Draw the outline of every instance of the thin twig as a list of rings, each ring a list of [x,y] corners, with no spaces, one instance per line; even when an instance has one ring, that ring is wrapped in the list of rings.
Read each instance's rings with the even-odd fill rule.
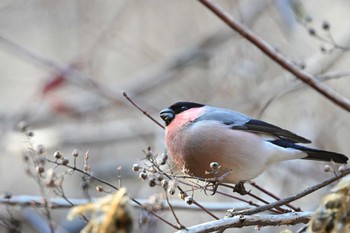
[[[162,128],[165,129],[165,127],[155,119],[151,116],[145,111],[138,106],[134,101],[130,99],[125,91],[124,90],[123,95],[133,106],[134,106],[145,115],[155,123]]]
[[[46,158],[46,161],[53,163],[59,166],[63,166],[68,168],[74,171],[76,171],[89,177],[98,181],[103,184],[112,188],[116,190],[119,190],[119,188],[106,181],[103,180],[97,177],[85,172],[79,168],[68,165],[64,165],[55,161]],[[127,195],[130,199],[131,200],[138,205],[143,209],[154,216],[155,217],[167,224],[175,229],[179,230],[180,228],[177,226],[168,221],[161,217],[157,214],[150,210],[149,210],[142,205],[139,201],[127,194]]]
[[[284,89],[271,97],[268,99],[259,112],[258,117],[260,119],[262,115],[271,104],[276,100],[290,93],[301,89],[306,87],[308,86],[303,83],[298,83],[293,83],[289,85],[287,89]],[[320,82],[324,82],[329,80],[342,78],[348,76],[350,76],[350,71],[338,71],[334,72],[330,72],[324,74],[316,75]]]
[[[240,23],[211,0],[198,0],[214,13],[230,27],[253,44],[258,48],[265,54],[273,60],[278,64],[291,73],[296,77],[311,87],[331,101],[340,107],[349,112],[350,112],[350,100],[341,95],[325,85],[312,75],[302,70],[286,58],[279,53],[271,46],[266,42],[256,35],[251,31]]]
[[[254,182],[250,182],[249,184],[251,185],[262,192],[273,198],[277,200],[281,200],[282,199],[278,197],[274,194],[258,185]],[[295,211],[302,211],[301,208],[297,207],[295,207],[292,205],[288,203],[285,205],[287,206]]]
[[[285,198],[281,200],[264,206],[258,207],[254,209],[245,210],[241,211],[237,211],[233,213],[232,212],[233,216],[238,215],[250,215],[262,212],[268,210],[277,206],[285,205],[286,204],[301,198],[322,188],[332,183],[349,174],[350,174],[350,169],[347,169],[342,173],[337,176],[329,178],[311,187],[310,187],[299,193],[290,197]]]
[[[269,202],[261,198],[254,194],[249,191],[245,194],[265,204],[270,204]],[[278,213],[282,213],[291,212],[289,211],[284,209],[279,207],[275,208]],[[221,184],[222,186],[230,188],[234,190],[234,187],[228,184]]]
[[[171,204],[169,200],[167,191],[165,189],[165,194],[167,205],[168,203],[169,208],[172,213],[172,214],[174,217],[177,223],[180,228],[185,228],[185,226],[181,224],[174,210],[172,205]]]

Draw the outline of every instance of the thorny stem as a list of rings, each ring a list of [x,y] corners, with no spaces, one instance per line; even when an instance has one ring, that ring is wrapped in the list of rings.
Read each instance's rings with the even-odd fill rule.
[[[119,189],[119,188],[97,177],[85,172],[79,168],[68,165],[64,165],[50,159],[46,158],[44,159],[49,162],[55,164],[59,166],[64,166],[74,171],[76,171],[87,176],[96,180],[103,184],[112,188],[118,191]],[[134,198],[127,194],[126,194],[130,199],[131,200],[138,205],[143,209],[151,214],[155,217],[167,224],[175,229],[180,230],[180,228],[179,227],[164,219],[154,212],[146,208],[138,201]]]
[[[209,9],[231,28],[249,41],[262,51],[265,54],[286,70],[293,74],[294,76],[302,81],[324,96],[335,104],[347,111],[350,112],[350,100],[342,96],[330,88],[325,85],[312,75],[300,69],[287,59],[275,50],[274,48],[236,20],[211,0],[198,0]]]

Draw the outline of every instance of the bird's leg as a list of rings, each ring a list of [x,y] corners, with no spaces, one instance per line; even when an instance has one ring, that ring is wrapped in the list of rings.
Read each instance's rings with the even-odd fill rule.
[[[245,195],[249,193],[248,190],[247,192],[244,186],[244,181],[242,181],[240,182],[234,186],[233,191],[234,192],[236,192],[242,195]]]
[[[230,174],[230,171],[229,171],[227,172],[226,172],[222,175],[218,177],[214,177],[212,178],[206,179],[206,183],[207,182],[205,186],[205,190],[209,185],[210,184],[214,185],[213,186],[213,191],[211,195],[214,195],[216,192],[218,188],[221,183],[222,180],[229,174]]]
[[[204,189],[205,194],[207,194],[206,191],[210,184],[211,186],[212,184],[212,193],[209,195],[214,195],[216,192],[220,183],[216,178],[210,178],[212,179],[207,179],[206,182]]]

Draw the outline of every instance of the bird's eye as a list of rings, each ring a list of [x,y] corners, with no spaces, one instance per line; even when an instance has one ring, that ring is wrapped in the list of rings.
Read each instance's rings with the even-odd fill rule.
[[[184,106],[182,106],[180,110],[183,111],[189,110],[188,109],[188,107]]]

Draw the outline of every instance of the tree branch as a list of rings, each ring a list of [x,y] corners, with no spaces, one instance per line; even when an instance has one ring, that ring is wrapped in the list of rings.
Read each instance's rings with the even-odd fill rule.
[[[297,212],[295,213],[291,213],[275,215],[267,215],[245,216],[236,216],[232,218],[223,219],[215,221],[208,222],[196,225],[183,230],[177,231],[177,233],[186,233],[190,232],[193,233],[210,232],[223,230],[229,228],[240,228],[246,226],[269,226],[290,225],[294,225],[300,223],[306,223],[310,220],[312,212]]]
[[[300,69],[290,61],[279,53],[271,46],[266,42],[236,20],[211,0],[198,0],[215,14],[230,27],[253,44],[258,48],[265,54],[285,69],[294,75],[299,79],[311,87],[331,101],[340,107],[349,112],[350,112],[350,100],[342,96],[321,82],[314,76]]]
[[[33,207],[44,208],[44,202],[42,196],[21,195],[10,197],[10,199],[6,198],[0,197],[0,205],[7,205]],[[246,209],[250,207],[250,206],[244,203],[236,202],[235,203],[229,202],[201,202],[201,205],[205,208],[211,211],[227,211],[228,208],[241,209]],[[89,201],[86,199],[69,199],[70,203],[66,200],[62,198],[48,198],[47,200],[50,209],[60,209],[71,208],[73,204],[74,206],[88,203]],[[180,200],[171,200],[170,202],[173,208],[177,210],[190,210],[203,211],[200,207],[193,205],[187,205],[184,201]],[[136,199],[142,206],[153,205],[147,199]],[[165,208],[159,210],[168,210],[166,200],[161,201],[156,203]],[[141,208],[139,205],[133,202],[129,204],[136,208]],[[93,202],[96,199],[92,199]]]

